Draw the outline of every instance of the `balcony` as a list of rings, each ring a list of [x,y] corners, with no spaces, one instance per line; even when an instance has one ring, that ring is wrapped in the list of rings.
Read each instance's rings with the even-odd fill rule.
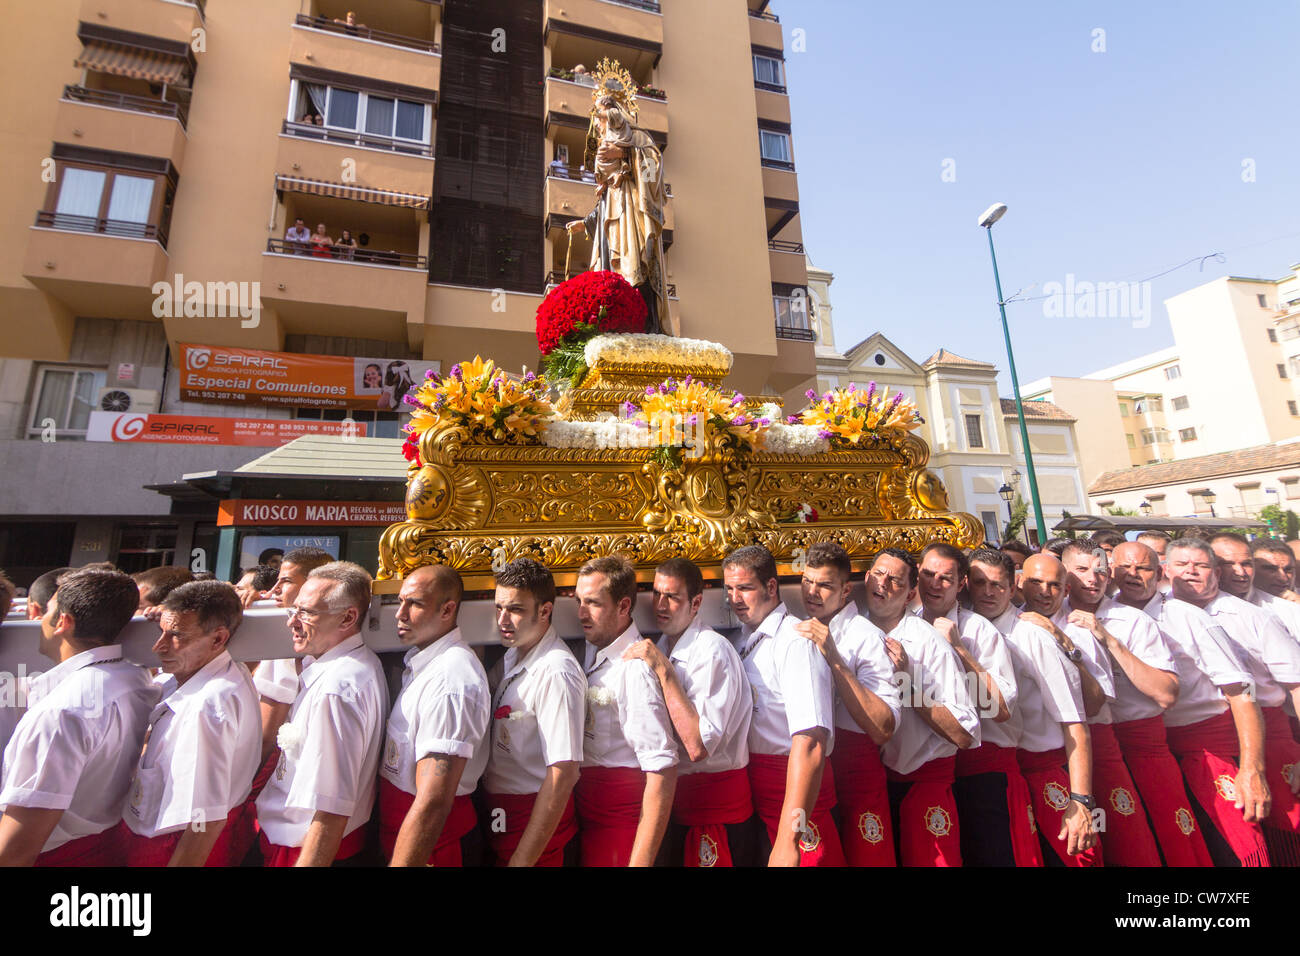
[[[441,59],[439,45],[432,40],[432,32],[427,36],[407,36],[359,26],[348,28],[326,17],[297,14],[290,44],[290,63],[347,76],[436,91],[440,83]]]
[[[593,86],[565,78],[557,74],[565,71],[553,70],[546,80],[544,105],[546,116],[546,130],[548,137],[554,138],[558,129],[569,129],[581,131],[583,140],[589,126]],[[661,150],[666,150],[668,142],[668,115],[666,97],[661,91],[654,91],[648,96],[644,91],[637,96],[638,115],[637,123],[648,131]]]
[[[751,46],[780,51],[783,47],[782,30],[779,19],[776,15],[765,11],[757,12],[751,8],[749,12],[749,26]]]
[[[283,175],[327,181],[338,177],[343,160],[353,160],[355,183],[406,193],[428,195],[432,189],[434,166],[432,146],[368,134],[331,129],[327,127],[284,121],[277,154],[276,169]]]
[[[804,248],[801,243],[776,240],[770,240],[768,244],[771,275],[771,282],[802,287],[807,285],[807,272]]]
[[[148,318],[154,298],[153,284],[170,278],[169,257],[164,244],[167,237],[153,224],[62,214],[49,210],[39,212],[29,236],[23,264],[23,276],[76,314],[125,319]]]
[[[84,23],[97,24],[114,29],[152,36],[188,45],[194,38],[193,31],[204,26],[203,3],[170,2],[172,0],[81,0],[79,20]]]
[[[805,295],[773,295],[776,337],[787,340],[813,342],[816,337],[810,322],[806,293]]]
[[[87,147],[169,159],[175,168],[180,169],[187,142],[184,126],[185,111],[182,104],[122,93],[66,85],[56,112],[53,140]]]
[[[651,75],[662,54],[663,40],[663,19],[657,3],[626,0],[619,2],[608,0],[543,0],[544,41],[551,50],[553,64],[570,67],[581,62],[592,70],[603,56],[617,59],[639,85],[650,85]]]
[[[555,162],[549,166],[544,188],[549,236],[568,242],[564,234],[564,225],[571,220],[585,218],[595,206],[596,184],[594,174],[589,171]],[[671,247],[674,224],[674,208],[670,184],[666,184],[667,198],[664,211],[664,241],[666,250]],[[574,240],[575,257],[580,247],[584,250],[584,263],[590,254],[589,241],[580,237]]]
[[[799,198],[797,178],[792,163],[782,163],[774,160],[762,159],[762,174],[765,198],[771,199],[797,202]]]

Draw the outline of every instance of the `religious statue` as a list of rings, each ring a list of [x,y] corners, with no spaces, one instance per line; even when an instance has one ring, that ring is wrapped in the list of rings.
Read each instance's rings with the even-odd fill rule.
[[[596,174],[596,208],[584,219],[568,223],[570,238],[582,230],[592,240],[591,269],[616,271],[640,292],[648,308],[647,332],[661,334],[667,332],[667,290],[662,237],[666,192],[661,154],[650,134],[637,125],[636,87],[629,74],[616,63],[603,58],[594,73],[595,85],[584,164]]]

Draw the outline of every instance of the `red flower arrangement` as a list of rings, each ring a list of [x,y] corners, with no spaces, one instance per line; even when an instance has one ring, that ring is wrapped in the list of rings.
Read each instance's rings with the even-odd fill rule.
[[[402,448],[402,453],[408,462],[414,462],[418,467],[422,467],[423,463],[419,451],[418,441],[419,437],[418,433],[412,430],[407,432]]]
[[[587,271],[559,284],[543,301],[536,312],[536,331],[541,355],[548,355],[575,333],[585,333],[587,337],[599,333],[644,332],[647,316],[647,308],[640,294],[618,273],[611,271]]]

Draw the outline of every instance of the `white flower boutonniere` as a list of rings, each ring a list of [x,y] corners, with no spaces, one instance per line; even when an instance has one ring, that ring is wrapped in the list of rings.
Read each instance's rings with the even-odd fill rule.
[[[588,689],[587,694],[587,699],[589,703],[595,706],[608,706],[612,704],[614,700],[614,696],[609,689],[602,687],[593,687]]]
[[[277,745],[289,760],[297,760],[302,750],[305,739],[305,735],[301,728],[289,722],[285,722],[279,729],[277,736]]]

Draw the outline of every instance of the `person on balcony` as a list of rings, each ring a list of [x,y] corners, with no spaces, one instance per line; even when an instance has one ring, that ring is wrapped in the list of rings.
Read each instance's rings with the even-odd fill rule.
[[[319,223],[315,233],[310,236],[311,255],[315,257],[326,258],[332,257],[332,251],[333,241],[326,232],[326,227],[325,223]]]
[[[284,238],[288,252],[301,254],[306,252],[307,243],[311,240],[311,233],[305,228],[304,220],[298,216],[294,221],[294,225],[286,231]]]
[[[348,229],[343,229],[339,238],[334,244],[335,255],[339,258],[349,260],[354,259],[357,242]]]

